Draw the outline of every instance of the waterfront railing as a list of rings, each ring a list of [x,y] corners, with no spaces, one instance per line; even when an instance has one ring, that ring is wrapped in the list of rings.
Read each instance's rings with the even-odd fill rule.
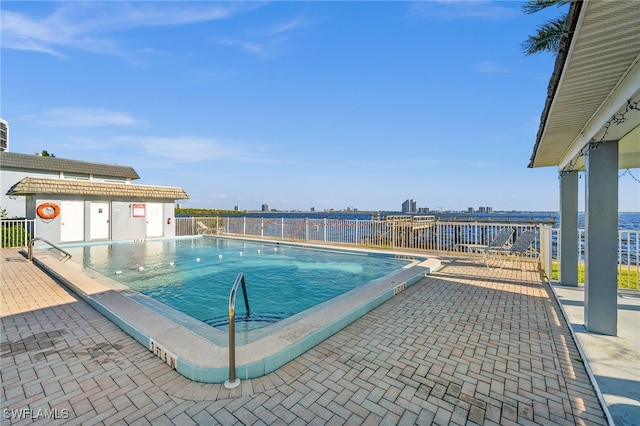
[[[559,228],[553,228],[548,224],[504,222],[450,221],[431,218],[413,221],[402,218],[396,220],[320,219],[226,217],[225,216],[176,218],[176,236],[186,236],[202,234],[221,234],[323,244],[331,244],[383,249],[433,252],[443,255],[453,255],[465,253],[465,244],[488,244],[502,228],[514,229],[513,240],[525,230],[536,230],[538,235],[533,247],[539,254],[540,267],[553,280],[558,259]],[[640,230],[619,230],[617,250],[618,264],[618,280],[628,282],[628,288],[640,288]],[[35,219],[1,219],[1,247],[26,247],[29,240],[38,236]],[[580,229],[578,234],[579,253],[582,271],[584,270],[585,246],[585,229]],[[578,278],[583,282],[582,273]]]
[[[384,249],[433,252],[443,255],[464,254],[468,244],[488,244],[502,228],[514,229],[513,240],[522,232],[533,229],[539,235],[532,246],[538,253],[541,268],[551,280],[558,260],[558,249],[559,229],[543,223],[530,223],[462,221],[450,221],[434,219],[413,221],[401,217],[397,220],[321,219],[226,217],[177,218],[176,235],[198,235],[196,222],[200,221],[219,233],[234,236],[255,237],[290,241],[354,246]],[[640,230],[620,230],[618,234],[618,254],[619,276],[625,277],[630,283],[629,287],[636,288],[640,286]],[[579,232],[580,262],[584,262],[585,232],[582,228]]]

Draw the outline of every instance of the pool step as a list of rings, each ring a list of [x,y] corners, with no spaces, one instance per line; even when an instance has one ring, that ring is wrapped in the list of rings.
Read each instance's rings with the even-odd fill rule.
[[[273,313],[253,313],[247,317],[246,313],[236,315],[235,320],[236,323],[252,323],[257,325],[260,324],[265,325],[278,322],[293,315],[292,313],[284,312],[277,312]],[[221,316],[208,319],[203,321],[212,327],[221,328],[226,328],[229,324],[229,320],[228,316]]]

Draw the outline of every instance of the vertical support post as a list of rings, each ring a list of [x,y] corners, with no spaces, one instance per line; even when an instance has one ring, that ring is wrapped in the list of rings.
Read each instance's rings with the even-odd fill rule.
[[[359,223],[358,219],[355,219],[355,244],[358,245],[358,235]]]
[[[552,269],[552,227],[549,225],[540,225],[540,246],[539,251],[540,255],[539,259],[542,269],[550,280]]]
[[[323,237],[325,244],[327,241],[327,220],[325,217],[323,220]]]
[[[585,252],[585,326],[589,332],[617,336],[617,250],[618,216],[618,143],[616,141],[603,143],[589,150],[586,157],[586,188],[585,231],[586,235]]]
[[[246,235],[246,217],[244,217],[243,220],[243,235]]]
[[[284,239],[284,218],[281,218],[281,238]]]
[[[261,237],[264,237],[264,218],[261,218]]]
[[[579,257],[578,218],[578,171],[573,171],[560,176],[560,230],[558,240],[559,281],[562,285],[571,286],[578,286],[578,263]]]

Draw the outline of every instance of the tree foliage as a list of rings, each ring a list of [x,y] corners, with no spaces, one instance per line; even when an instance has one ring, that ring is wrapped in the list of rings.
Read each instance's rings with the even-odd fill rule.
[[[567,15],[565,12],[560,17],[549,20],[538,27],[535,34],[528,37],[522,44],[523,52],[528,56],[544,52],[550,52],[557,55],[562,38]],[[552,6],[562,7],[571,1],[569,0],[530,0],[521,7],[524,14],[532,14],[540,11]]]
[[[175,208],[175,215],[200,216],[218,216],[236,214],[246,214],[246,211],[227,210],[217,209],[212,209],[184,208]]]

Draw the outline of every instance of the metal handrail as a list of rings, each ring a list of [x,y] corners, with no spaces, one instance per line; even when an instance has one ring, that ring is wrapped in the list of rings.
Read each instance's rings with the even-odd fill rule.
[[[235,369],[235,305],[238,288],[241,284],[243,290],[245,305],[248,317],[250,315],[250,311],[245,281],[243,273],[239,273],[231,290],[229,300],[229,379],[224,384],[226,388],[231,389],[237,387],[241,381],[236,378]]]
[[[56,245],[43,238],[39,237],[35,237],[28,242],[28,261],[32,261],[33,257],[33,248],[35,241],[41,241],[49,245],[53,248],[61,252],[64,256],[61,261],[66,261],[72,257],[72,255]]]

